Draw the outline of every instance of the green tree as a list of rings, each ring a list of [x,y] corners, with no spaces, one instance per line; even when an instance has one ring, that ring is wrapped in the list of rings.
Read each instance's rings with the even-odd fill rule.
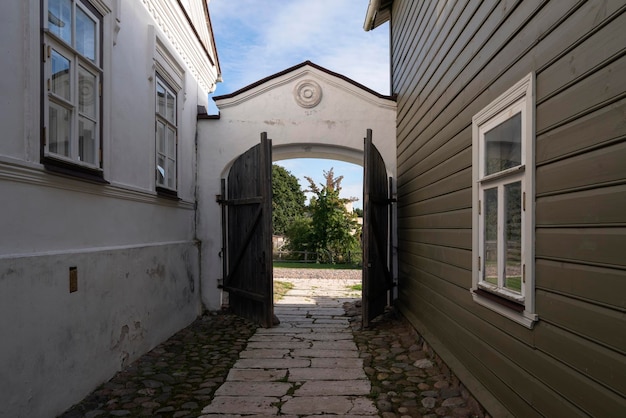
[[[324,262],[334,262],[341,261],[350,253],[359,252],[360,244],[361,228],[357,222],[355,213],[348,211],[346,205],[357,198],[340,198],[342,176],[334,178],[334,172],[332,168],[328,171],[323,171],[325,184],[320,184],[320,188],[310,177],[306,177],[310,187],[306,190],[314,194],[310,201],[309,210],[311,217],[311,228],[310,247],[319,252]]]
[[[284,234],[291,223],[304,212],[306,197],[300,186],[298,179],[287,170],[279,165],[273,164],[272,169],[272,190],[273,194],[272,201],[272,216],[274,233],[280,235]]]

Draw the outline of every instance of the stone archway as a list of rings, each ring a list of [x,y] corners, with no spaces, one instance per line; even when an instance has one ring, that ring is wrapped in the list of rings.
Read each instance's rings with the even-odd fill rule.
[[[220,179],[225,177],[236,158],[258,142],[260,133],[266,131],[273,144],[273,159],[310,158],[334,159],[363,165],[364,136],[368,128],[374,131],[375,144],[380,150],[390,176],[396,176],[396,104],[393,98],[381,95],[349,79],[307,61],[230,94],[213,98],[220,112],[218,117],[213,116],[199,117],[197,149],[198,197],[197,236],[201,243],[201,292],[204,305],[210,309],[218,309],[221,301],[218,286],[221,275],[220,209],[215,197],[220,193]]]

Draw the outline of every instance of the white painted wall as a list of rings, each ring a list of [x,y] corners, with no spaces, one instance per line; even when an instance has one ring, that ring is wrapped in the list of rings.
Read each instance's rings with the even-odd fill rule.
[[[104,177],[110,184],[98,184],[49,172],[40,164],[41,102],[40,0],[26,0],[0,3],[0,32],[3,56],[0,64],[0,123],[3,129],[0,144],[0,345],[0,417],[55,417],[133,360],[193,321],[201,311],[199,265],[199,247],[195,237],[196,106],[206,106],[208,93],[217,77],[217,69],[205,63],[204,68],[197,65],[203,52],[180,16],[177,3],[166,0],[120,1],[97,0],[111,10],[104,18],[103,134],[104,140]],[[170,61],[162,64],[169,69],[176,68],[182,73],[173,76],[181,86],[178,98],[178,153],[179,201],[157,196],[155,189],[155,67],[158,60],[157,45],[168,51]],[[177,41],[162,26],[174,20],[186,28],[182,33],[188,43]],[[69,293],[69,267],[77,267],[78,292]]]
[[[384,158],[389,174],[394,177],[396,173],[395,139],[396,115],[396,103],[388,98],[382,98],[343,79],[309,65],[304,65],[280,76],[275,77],[251,89],[246,90],[233,97],[217,99],[216,103],[220,111],[220,119],[199,121],[198,132],[199,171],[198,176],[199,197],[198,204],[200,216],[198,227],[198,236],[202,241],[202,299],[205,305],[212,309],[220,307],[219,295],[215,291],[222,276],[220,253],[221,249],[220,208],[214,197],[220,193],[220,179],[226,177],[231,164],[237,157],[260,141],[260,133],[266,131],[273,142],[273,160],[293,158],[325,158],[342,160],[363,165],[363,143],[367,128],[372,128],[374,142]],[[302,80],[313,80],[321,86],[322,96],[321,101],[316,107],[302,108],[295,99],[294,90]]]

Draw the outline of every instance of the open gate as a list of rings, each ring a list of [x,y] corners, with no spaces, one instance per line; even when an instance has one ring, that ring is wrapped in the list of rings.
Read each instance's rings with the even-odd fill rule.
[[[264,131],[261,135],[261,143],[251,148],[239,157],[231,167],[228,177],[228,181],[222,180],[221,203],[222,207],[223,249],[223,287],[229,294],[229,306],[233,312],[267,328],[272,327],[273,309],[272,231],[272,201],[271,170],[272,160],[271,142]]]
[[[391,266],[391,249],[390,242],[391,220],[391,178],[388,178],[383,158],[372,142],[372,130],[368,128],[365,140],[364,151],[363,208],[363,267],[362,278],[363,282],[362,291],[362,315],[363,327],[368,327],[371,320],[384,312],[385,308],[390,302],[390,292],[394,284]]]

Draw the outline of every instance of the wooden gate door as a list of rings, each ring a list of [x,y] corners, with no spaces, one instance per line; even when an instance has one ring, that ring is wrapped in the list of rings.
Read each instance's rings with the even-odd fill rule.
[[[224,280],[223,287],[229,294],[229,306],[234,313],[251,320],[267,328],[272,327],[273,309],[272,231],[271,142],[265,133],[261,133],[261,143],[253,147],[239,157],[234,163],[228,176],[227,184],[222,179],[222,195],[227,198],[222,201],[222,213],[224,260]]]
[[[391,249],[390,245],[391,217],[390,205],[391,179],[387,177],[385,165],[381,155],[372,142],[372,130],[368,128],[364,148],[363,217],[363,267],[362,278],[363,282],[362,291],[363,327],[368,327],[371,320],[384,312],[385,307],[389,305],[390,291],[393,287],[393,277],[391,273]]]

